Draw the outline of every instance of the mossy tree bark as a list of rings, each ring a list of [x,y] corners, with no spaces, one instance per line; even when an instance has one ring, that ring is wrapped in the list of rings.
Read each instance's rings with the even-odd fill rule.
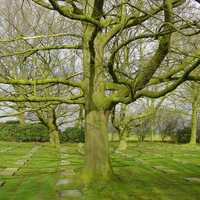
[[[86,158],[85,162],[85,168],[83,172],[84,182],[90,182],[96,180],[108,180],[112,175],[112,168],[110,162],[109,148],[108,133],[108,119],[111,106],[112,108],[111,101],[105,96],[105,89],[103,67],[103,54],[104,48],[101,41],[100,37],[98,36],[101,32],[92,25],[87,25],[85,28],[85,34],[83,44],[83,56],[84,73],[85,91],[85,137],[86,141],[85,146],[85,154]]]
[[[84,177],[86,182],[90,182],[92,180],[98,180],[96,179],[105,180],[109,180],[112,175],[112,169],[110,159],[109,149],[108,134],[107,126],[108,124],[108,113],[104,111],[94,110],[86,114],[86,120],[85,124],[86,130],[86,142],[85,146],[86,158],[86,164],[84,173]]]

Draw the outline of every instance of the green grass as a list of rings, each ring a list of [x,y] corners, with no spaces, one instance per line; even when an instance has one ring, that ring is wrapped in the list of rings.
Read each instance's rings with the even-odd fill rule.
[[[64,189],[80,189],[84,194],[82,199],[87,200],[161,200],[199,200],[200,194],[200,183],[187,181],[185,178],[190,177],[196,177],[200,178],[200,146],[178,145],[172,144],[150,143],[130,143],[126,152],[116,154],[114,151],[116,144],[112,146],[112,162],[115,174],[115,178],[111,181],[105,184],[94,184],[86,188],[81,185],[78,177],[71,177],[74,181],[66,186],[56,186],[57,180],[61,178],[60,171],[61,169],[59,151],[46,144],[42,145],[40,149],[34,153],[29,162],[17,172],[15,176],[11,177],[6,177],[0,176],[0,181],[3,180],[6,182],[4,186],[0,188],[0,200],[61,200],[57,191]],[[16,161],[20,159],[28,153],[34,146],[40,144],[24,143],[26,144],[0,142],[0,150],[10,147],[12,148],[5,153],[0,153],[0,170],[10,167],[16,167]],[[78,175],[83,166],[83,157],[78,153],[76,144],[66,144],[61,147],[69,154],[68,159],[71,163],[66,169],[73,169]],[[155,168],[161,166],[171,171],[163,171]]]

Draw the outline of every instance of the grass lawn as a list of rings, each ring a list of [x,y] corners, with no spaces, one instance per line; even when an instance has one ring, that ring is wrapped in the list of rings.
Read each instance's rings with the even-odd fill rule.
[[[112,162],[116,177],[108,183],[99,185],[95,184],[85,189],[80,183],[78,174],[79,174],[83,165],[83,158],[77,151],[77,144],[68,144],[62,145],[61,150],[57,150],[46,144],[10,143],[0,142],[0,182],[4,182],[4,185],[0,186],[0,200],[49,200],[70,199],[101,200],[192,200],[200,200],[200,146],[191,147],[186,145],[165,144],[155,143],[145,143],[141,144],[135,143],[130,143],[129,147],[126,152],[120,153],[115,153],[115,143],[112,147]],[[62,198],[59,192],[67,189],[81,191],[81,197],[69,198]],[[1,174],[8,168],[19,168],[17,172],[12,176]],[[69,181],[69,183],[63,184],[58,184],[59,180]],[[27,160],[23,166],[18,162],[22,160]],[[63,171],[67,172],[73,170],[74,174],[70,172],[67,176]],[[38,148],[34,149],[36,145]]]

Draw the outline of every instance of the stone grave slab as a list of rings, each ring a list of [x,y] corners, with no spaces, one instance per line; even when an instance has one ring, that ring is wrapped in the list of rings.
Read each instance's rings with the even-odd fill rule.
[[[17,165],[24,166],[28,160],[17,160],[16,163]]]
[[[72,169],[67,170],[65,169],[66,170],[62,171],[60,175],[63,176],[74,176],[75,174],[74,170]]]
[[[56,185],[66,185],[72,182],[72,180],[70,179],[61,179],[57,181]]]
[[[135,159],[135,162],[142,164],[147,164],[147,162],[145,160],[141,159]]]
[[[71,190],[66,190],[60,191],[60,197],[66,198],[64,197],[74,198],[78,198],[82,197],[82,193],[78,190],[75,189]]]
[[[12,149],[13,148],[10,147],[0,150],[0,153],[3,153],[8,151]]]
[[[0,171],[0,176],[11,176],[15,175],[15,173],[20,169],[18,168],[7,168],[2,171]]]
[[[175,159],[177,158],[173,159],[173,161],[178,162],[182,164],[191,164],[187,161],[186,161],[179,159]]]
[[[184,179],[190,182],[200,183],[200,178],[198,177],[189,177],[187,178]]]
[[[66,165],[70,165],[72,163],[69,161],[65,160],[61,160],[61,166]]]
[[[61,148],[60,153],[63,154],[67,153],[67,149],[62,149]]]
[[[170,174],[176,174],[177,172],[178,171],[171,169],[166,168],[168,167],[162,166],[158,165],[160,166],[153,166],[153,168],[162,172]]]
[[[61,154],[60,158],[61,156],[61,159],[65,159],[69,157],[69,154],[65,153],[67,154]]]
[[[0,181],[0,187],[2,187],[5,183],[5,181]]]

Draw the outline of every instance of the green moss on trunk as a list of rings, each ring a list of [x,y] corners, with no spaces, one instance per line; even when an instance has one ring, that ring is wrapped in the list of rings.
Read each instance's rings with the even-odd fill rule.
[[[102,111],[93,110],[86,114],[86,120],[85,124],[86,130],[86,143],[85,147],[86,163],[85,168],[83,173],[83,177],[85,182],[89,182],[97,180],[103,180],[101,181],[109,180],[112,175],[112,169],[110,159],[109,148],[108,133],[107,129],[108,119],[108,115],[106,112]]]

